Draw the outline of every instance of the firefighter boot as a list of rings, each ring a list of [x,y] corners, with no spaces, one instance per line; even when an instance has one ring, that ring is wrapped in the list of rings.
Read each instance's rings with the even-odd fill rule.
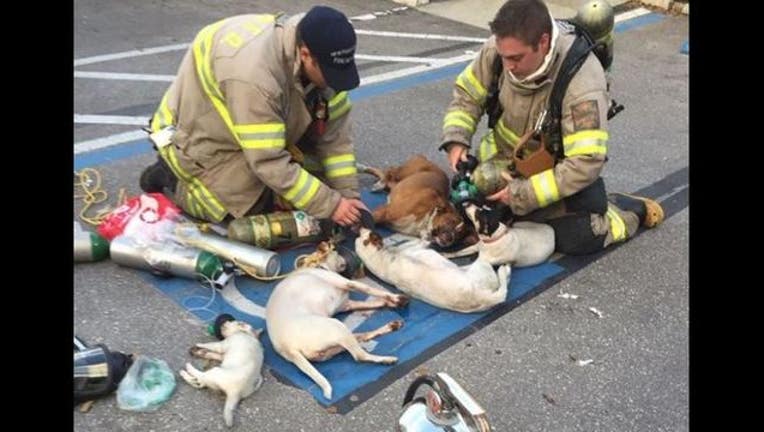
[[[664,218],[664,211],[659,203],[651,199],[632,195],[624,193],[609,193],[608,200],[621,210],[633,212],[637,215],[641,226],[651,228],[661,223]]]
[[[141,174],[139,183],[142,190],[147,193],[153,193],[158,192],[166,195],[174,193],[177,183],[177,179],[166,164],[163,159],[159,158],[156,162],[145,169]]]

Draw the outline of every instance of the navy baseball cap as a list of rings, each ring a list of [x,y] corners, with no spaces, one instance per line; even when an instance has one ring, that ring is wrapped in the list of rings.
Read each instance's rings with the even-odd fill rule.
[[[315,6],[302,18],[298,25],[302,40],[318,62],[319,66],[328,86],[337,91],[346,91],[358,87],[360,81],[354,58],[356,47],[356,36],[353,26],[342,12],[326,6]]]

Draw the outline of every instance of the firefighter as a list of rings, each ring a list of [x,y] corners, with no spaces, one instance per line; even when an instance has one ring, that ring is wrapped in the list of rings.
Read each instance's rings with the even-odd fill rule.
[[[360,84],[355,62],[356,34],[345,14],[329,7],[317,6],[306,13],[293,16],[254,14],[234,16],[209,25],[199,32],[183,58],[176,77],[162,99],[150,122],[150,137],[158,153],[158,160],[141,174],[140,185],[144,192],[164,192],[187,213],[199,219],[215,222],[278,210],[300,209],[317,218],[329,218],[344,227],[359,222],[361,210],[368,210],[360,199],[350,119],[351,104],[347,92]]]
[[[507,178],[507,186],[486,199],[508,206],[515,219],[549,223],[555,231],[557,252],[569,254],[585,254],[594,252],[633,236],[639,226],[653,227],[662,222],[664,215],[661,206],[653,200],[619,193],[607,195],[600,173],[607,159],[609,94],[602,62],[593,52],[584,53],[566,88],[558,91],[558,114],[554,115],[553,88],[570,69],[560,73],[563,62],[577,38],[574,26],[554,20],[542,0],[508,0],[499,10],[490,25],[492,36],[484,44],[476,58],[456,79],[451,102],[444,117],[441,150],[445,150],[452,169],[469,154],[471,138],[483,113],[489,114],[489,130],[483,137],[475,153],[480,161],[496,158],[509,158],[514,169]],[[612,9],[602,0],[595,0],[598,6],[586,6],[613,26]]]

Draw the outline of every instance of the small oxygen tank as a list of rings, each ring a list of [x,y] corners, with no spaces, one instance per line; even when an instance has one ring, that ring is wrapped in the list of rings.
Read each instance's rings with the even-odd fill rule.
[[[605,0],[590,0],[579,7],[573,21],[585,28],[595,42],[605,45],[595,50],[595,54],[599,57],[605,70],[609,69],[613,60],[613,53],[614,41],[613,41],[615,13],[611,5]]]
[[[309,215],[303,211],[279,212],[244,217],[233,220],[228,227],[228,238],[268,249],[272,249],[304,243],[324,241],[331,237],[335,224],[329,219],[319,219]]]
[[[121,235],[112,240],[110,249],[111,259],[118,264],[128,267],[147,270],[157,274],[177,276],[192,279],[211,279],[216,285],[223,286],[234,273],[225,271],[223,264],[216,255],[196,248],[184,246],[168,241],[162,243],[156,242],[149,245],[140,244],[130,237]]]
[[[475,169],[472,174],[473,182],[480,193],[484,196],[489,196],[506,187],[507,181],[501,175],[502,172],[509,172],[511,161],[507,159],[495,158],[480,163]]]
[[[76,221],[75,223],[74,232],[74,262],[93,262],[103,260],[109,256],[109,242],[102,236],[94,232],[89,232],[81,229]]]

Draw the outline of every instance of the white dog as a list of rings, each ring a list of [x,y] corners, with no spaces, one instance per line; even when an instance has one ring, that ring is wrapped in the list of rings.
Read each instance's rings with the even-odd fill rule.
[[[320,268],[305,268],[295,271],[277,285],[270,297],[266,307],[266,322],[269,336],[276,351],[283,357],[294,364],[321,388],[325,398],[331,399],[332,388],[329,382],[308,360],[324,361],[346,349],[356,361],[391,364],[397,361],[397,357],[373,355],[364,350],[359,343],[399,329],[403,324],[401,320],[392,321],[377,329],[369,332],[354,334],[340,321],[331,317],[337,312],[385,307],[400,307],[408,303],[408,298],[346,278],[337,273],[343,271],[341,260],[336,252],[332,251]],[[357,291],[376,297],[361,301],[349,300],[349,291]]]
[[[480,209],[474,205],[469,205],[465,210],[467,215],[474,225],[479,237],[479,242],[459,251],[442,254],[446,257],[451,258],[469,255],[478,252],[480,257],[493,265],[509,264],[515,267],[523,267],[537,265],[547,260],[555,250],[555,237],[553,228],[547,224],[524,221],[516,222],[510,227],[500,221],[490,234],[483,234],[485,230],[478,215]]]
[[[246,398],[259,388],[263,380],[261,373],[263,361],[263,349],[258,337],[262,330],[255,330],[246,322],[232,320],[223,323],[220,327],[220,333],[224,339],[218,342],[200,343],[191,348],[190,353],[195,356],[202,358],[220,362],[220,365],[203,372],[186,362],[185,369],[179,371],[182,378],[193,387],[200,388],[208,387],[215,390],[223,391],[226,396],[224,408],[224,421],[229,428],[233,425],[233,412],[240,400]]]
[[[356,251],[368,270],[381,279],[395,286],[407,294],[439,307],[465,313],[482,311],[502,302],[506,299],[510,269],[509,265],[502,265],[496,272],[487,260],[480,257],[468,267],[460,267],[429,247],[429,243],[418,239],[412,239],[401,245],[392,244],[389,240],[387,246],[379,235],[363,227],[355,243]]]

